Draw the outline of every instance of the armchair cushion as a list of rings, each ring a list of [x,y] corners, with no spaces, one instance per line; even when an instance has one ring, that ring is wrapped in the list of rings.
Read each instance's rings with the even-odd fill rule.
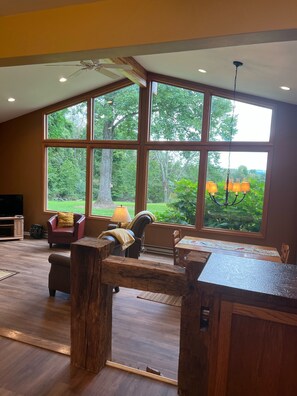
[[[58,212],[58,227],[73,227],[74,225],[74,214],[70,212]]]

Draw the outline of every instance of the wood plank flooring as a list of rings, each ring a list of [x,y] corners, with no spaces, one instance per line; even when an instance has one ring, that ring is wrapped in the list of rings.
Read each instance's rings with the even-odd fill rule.
[[[5,396],[70,395],[144,395],[169,396],[177,394],[177,388],[173,386],[108,367],[96,375],[71,367],[68,352],[70,344],[70,297],[66,294],[57,292],[56,298],[49,297],[47,283],[50,265],[46,259],[51,252],[67,252],[67,249],[58,247],[49,248],[46,240],[25,239],[24,241],[10,241],[0,242],[0,269],[17,270],[18,274],[0,282],[0,359],[0,394]],[[179,336],[180,308],[143,300],[137,298],[138,290],[121,288],[121,291],[113,296],[113,321],[112,360],[119,363],[144,370],[148,366],[158,370],[166,377],[176,379],[179,349]],[[42,348],[60,350],[60,354]],[[153,255],[142,258],[153,259]],[[173,261],[165,257],[164,262]],[[27,343],[19,343],[18,338]],[[34,348],[31,344],[40,346]],[[158,256],[157,261],[163,260]]]

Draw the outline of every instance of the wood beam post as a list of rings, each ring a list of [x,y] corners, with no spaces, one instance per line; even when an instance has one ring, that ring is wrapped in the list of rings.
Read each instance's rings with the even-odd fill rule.
[[[94,238],[84,238],[71,245],[71,363],[75,366],[92,372],[97,373],[105,366],[106,360],[110,359],[111,351],[112,309],[112,286],[101,283],[101,278],[102,260],[108,256],[110,252],[111,243],[106,240]]]

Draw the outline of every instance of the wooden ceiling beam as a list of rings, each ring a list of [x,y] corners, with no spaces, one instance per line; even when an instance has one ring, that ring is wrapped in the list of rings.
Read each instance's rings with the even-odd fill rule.
[[[132,69],[130,70],[121,70],[121,74],[122,74],[133,82],[141,87],[146,87],[147,85],[147,71],[132,57],[115,57],[117,58],[112,58],[104,59],[104,62],[113,64],[124,65],[128,65],[132,67]]]

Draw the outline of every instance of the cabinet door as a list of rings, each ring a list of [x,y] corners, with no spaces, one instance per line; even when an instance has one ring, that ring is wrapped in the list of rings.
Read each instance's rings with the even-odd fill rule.
[[[14,237],[18,238],[23,239],[23,218],[16,218],[14,221]]]
[[[215,372],[215,380],[210,394],[225,396],[261,396],[265,395],[274,396],[291,396],[296,395],[297,383],[296,369],[297,357],[297,314],[272,310],[264,308],[222,301],[220,315],[218,345]]]

